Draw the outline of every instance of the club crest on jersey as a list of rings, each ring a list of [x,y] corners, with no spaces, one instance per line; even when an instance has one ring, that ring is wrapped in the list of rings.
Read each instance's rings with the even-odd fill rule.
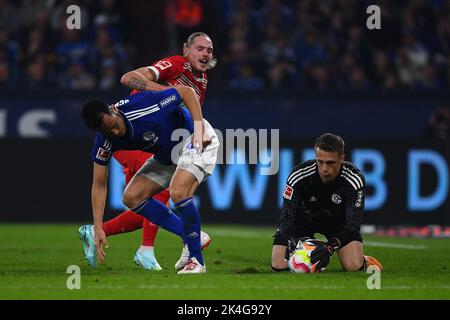
[[[342,201],[342,200],[341,196],[335,193],[333,193],[331,197],[332,202],[336,204],[340,204]]]
[[[152,145],[156,144],[159,139],[153,131],[148,131],[144,133],[142,137],[144,139],[142,140],[148,141],[152,143]]]
[[[111,154],[111,151],[106,150],[102,148],[99,148],[96,155],[96,158],[102,161],[108,161],[109,158]]]
[[[286,185],[283,195],[283,197],[289,200],[291,200],[293,195],[294,190],[291,186],[287,185]]]
[[[162,108],[166,106],[172,102],[176,101],[176,95],[172,95],[170,96],[159,102],[159,103],[161,107]]]

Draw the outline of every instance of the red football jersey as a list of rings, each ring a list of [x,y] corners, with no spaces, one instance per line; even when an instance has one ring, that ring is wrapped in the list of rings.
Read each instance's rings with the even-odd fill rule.
[[[202,73],[197,76],[193,74],[192,67],[185,57],[177,55],[179,56],[171,56],[158,61],[152,65],[147,67],[150,69],[156,74],[156,82],[163,84],[172,86],[175,85],[183,85],[188,86],[194,89],[199,99],[200,105],[203,106],[207,84],[207,73]]]
[[[165,58],[147,67],[155,73],[157,82],[164,85],[174,86],[172,85],[185,85],[191,87],[195,90],[201,106],[203,106],[207,84],[207,77],[206,73],[201,73],[198,77],[193,74],[191,65],[185,57],[177,55]],[[137,150],[124,152],[116,151],[113,155],[125,169],[124,169],[127,179],[127,183],[140,167],[152,154]],[[134,94],[140,91],[135,89],[129,94]]]

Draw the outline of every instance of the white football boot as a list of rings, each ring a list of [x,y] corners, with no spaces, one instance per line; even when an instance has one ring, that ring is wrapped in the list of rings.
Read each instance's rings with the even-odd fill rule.
[[[191,274],[206,273],[206,266],[201,265],[195,257],[192,257],[184,267],[182,270],[178,271],[178,274]]]
[[[188,262],[189,260],[190,253],[187,244],[184,244],[181,255],[179,259],[175,265],[175,270],[180,270],[184,268]],[[201,231],[201,240],[200,238],[201,244],[201,248],[202,250],[206,248],[211,242],[212,241],[209,235],[205,232]]]
[[[162,270],[161,266],[160,266],[155,257],[153,247],[145,247],[141,246],[136,252],[134,257],[134,261],[136,265],[141,265],[144,269],[149,270],[155,270],[157,271]]]

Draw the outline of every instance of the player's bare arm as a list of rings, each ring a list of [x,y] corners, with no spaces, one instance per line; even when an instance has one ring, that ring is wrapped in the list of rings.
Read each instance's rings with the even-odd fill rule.
[[[175,86],[176,91],[177,90],[186,106],[191,114],[193,120],[194,126],[194,131],[192,143],[193,145],[199,152],[211,142],[210,137],[206,136],[204,128],[202,112],[200,104],[195,92],[191,87],[183,86]]]
[[[94,162],[93,173],[93,181],[92,185],[91,196],[93,215],[95,235],[95,243],[99,260],[102,261],[104,260],[105,254],[103,246],[107,247],[108,245],[105,234],[102,228],[103,218],[107,195],[107,187],[108,171],[108,167],[100,165]]]
[[[146,67],[142,67],[128,72],[122,76],[121,81],[122,84],[132,89],[151,91],[160,91],[169,88],[156,82],[156,76],[153,71]]]

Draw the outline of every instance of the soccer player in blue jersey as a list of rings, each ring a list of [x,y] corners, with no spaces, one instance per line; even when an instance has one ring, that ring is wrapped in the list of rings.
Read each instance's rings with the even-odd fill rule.
[[[200,105],[193,89],[185,86],[177,86],[160,92],[147,91],[130,96],[111,106],[99,100],[91,100],[82,105],[82,117],[87,127],[98,132],[92,154],[94,162],[92,192],[92,206],[94,219],[95,243],[99,260],[103,261],[105,257],[104,246],[108,244],[102,228],[103,216],[107,193],[108,163],[113,152],[121,149],[132,150],[140,150],[155,153],[153,157],[146,162],[126,187],[123,198],[124,204],[133,211],[141,215],[163,228],[181,237],[188,247],[190,255],[188,264],[177,273],[182,274],[205,273],[206,269],[201,252],[200,237],[200,217],[192,197],[198,187],[213,171],[216,162],[219,140],[210,124],[203,118]],[[169,187],[171,197],[179,216],[161,203],[150,197]],[[180,133],[177,129],[183,129],[187,136],[179,143]]]

